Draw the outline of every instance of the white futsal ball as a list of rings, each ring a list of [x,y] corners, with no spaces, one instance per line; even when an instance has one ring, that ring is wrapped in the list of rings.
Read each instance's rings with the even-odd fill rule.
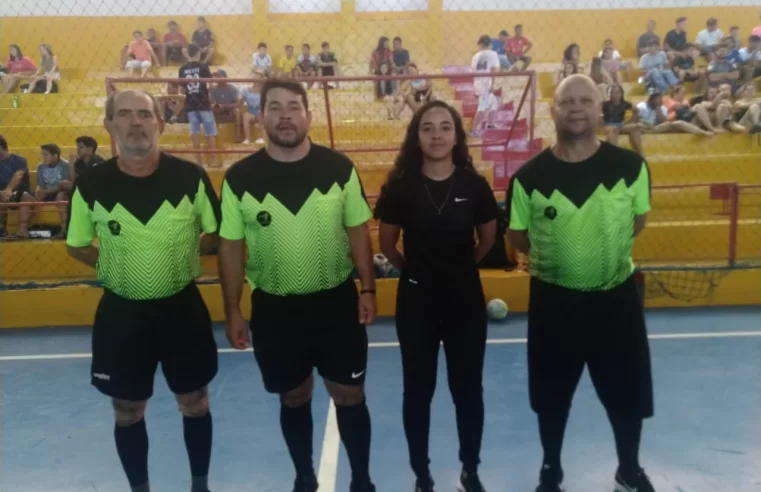
[[[491,299],[487,304],[487,312],[490,319],[495,320],[501,320],[505,319],[508,313],[508,307],[504,300],[498,299]]]

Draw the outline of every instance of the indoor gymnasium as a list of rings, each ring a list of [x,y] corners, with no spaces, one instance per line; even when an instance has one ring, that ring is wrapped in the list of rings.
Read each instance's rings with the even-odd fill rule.
[[[106,0],[0,2],[0,492],[761,492],[761,8],[749,0],[155,0],[147,3]],[[634,243],[627,214],[623,282],[637,295],[625,311],[607,291],[581,288],[569,295],[548,283],[537,306],[546,265],[565,256],[560,246],[540,256],[545,239],[537,233],[559,234],[566,210],[585,210],[570,198],[579,189],[551,192],[529,182],[586,182],[592,172],[607,175],[625,173],[631,165],[640,174],[588,191],[594,197],[640,186],[634,196]],[[104,322],[112,286],[136,282],[133,291],[158,289],[162,276],[176,275],[151,259],[132,267],[114,251],[135,227],[129,207],[156,203],[153,236],[143,234],[131,257],[151,252],[174,261],[184,254],[167,246],[186,237],[175,233],[181,210],[199,214],[187,241],[201,268],[187,279],[194,297],[176,303],[176,319],[141,307],[167,300],[159,296],[127,301]],[[392,202],[391,173],[415,154],[425,168],[438,161],[425,152],[424,128],[434,128],[431,113],[446,119],[440,130],[457,136],[455,151],[487,181],[472,199],[451,183],[441,206],[425,185],[399,205]],[[482,244],[487,224],[494,243],[471,264],[484,296],[466,294],[460,283],[434,285],[430,292],[403,299],[421,286],[410,274],[411,248],[427,245],[416,265],[432,264],[451,248],[460,218],[444,204],[486,203],[483,221],[468,226]],[[287,305],[288,294],[305,294],[311,268],[344,262],[344,281],[356,286],[360,324],[366,324],[366,361],[352,369],[346,383],[330,376],[359,352],[352,352],[346,335],[327,346],[314,335],[344,312],[356,323],[354,291]],[[533,172],[568,145],[570,126],[594,122],[589,134],[612,157],[596,171]],[[315,211],[292,225],[285,243],[266,235],[290,206],[278,197],[300,193],[302,180],[324,178],[345,163],[349,179],[331,179],[301,204]],[[280,182],[281,196],[263,183],[278,174],[276,160],[297,147],[284,144],[283,135],[303,128],[277,111],[294,111],[309,137],[297,142],[317,164]],[[128,143],[145,138],[162,171],[161,186],[117,177]],[[214,328],[205,341],[213,369],[193,388],[187,383],[203,364],[189,328],[206,322],[204,303]],[[293,293],[265,293],[276,281],[259,276],[299,256]],[[548,390],[576,369],[565,369],[569,353],[578,350],[578,387],[571,381],[568,402],[553,414],[547,402],[566,398]],[[433,325],[433,347],[423,385],[421,353],[404,342]],[[539,317],[554,326],[555,354],[538,367]],[[162,343],[112,339],[110,353],[93,362],[105,335],[138,329]],[[278,383],[306,363],[315,393]],[[611,261],[605,248],[572,268],[584,275]],[[195,199],[156,198],[191,179]],[[117,372],[124,378],[144,378],[147,390],[115,390]],[[409,230],[428,205],[435,234]],[[475,363],[457,358],[486,329]],[[642,338],[627,340],[617,334],[643,317]],[[344,228],[322,225],[340,201]],[[274,327],[267,340],[253,327],[268,315]],[[601,324],[593,338],[579,319],[618,320]],[[188,330],[160,336],[167,325],[186,319]],[[570,329],[586,333],[584,347],[571,340]],[[571,233],[598,226],[592,214]],[[303,353],[293,332],[312,338]],[[259,162],[270,162],[269,172],[253,173]],[[285,345],[265,356],[278,335]],[[584,96],[567,95],[584,80]],[[321,234],[338,234],[338,240],[314,241]],[[448,338],[447,325],[464,337]],[[322,286],[331,274],[315,274]]]

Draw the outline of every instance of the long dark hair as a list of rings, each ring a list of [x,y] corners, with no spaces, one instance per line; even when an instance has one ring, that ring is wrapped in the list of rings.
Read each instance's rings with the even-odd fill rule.
[[[12,55],[9,54],[10,59],[13,61],[18,61],[22,60],[23,56],[23,54],[18,44],[10,44],[9,47],[9,52],[11,47],[15,49],[17,54],[16,56]]]
[[[563,61],[570,62],[568,61],[578,62],[572,58],[573,56],[573,50],[575,49],[579,49],[579,45],[575,43],[572,43],[565,48],[563,55]]]
[[[382,56],[385,54],[385,50],[386,50],[385,44],[389,41],[389,38],[385,36],[381,36],[378,41],[377,50],[379,54],[381,57],[380,59],[382,60]]]
[[[420,144],[419,131],[423,115],[429,110],[435,108],[443,108],[449,111],[453,119],[456,139],[452,154],[453,162],[456,168],[464,168],[476,172],[467,144],[467,137],[461,117],[455,109],[445,102],[437,100],[426,103],[416,111],[408,126],[405,138],[393,167],[389,174],[384,188],[393,182],[401,180],[411,176],[420,176],[424,157]]]

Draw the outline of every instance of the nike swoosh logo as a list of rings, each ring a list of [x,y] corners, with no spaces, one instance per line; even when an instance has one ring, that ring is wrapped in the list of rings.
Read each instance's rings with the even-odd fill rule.
[[[455,197],[455,202],[458,203],[463,202],[469,200],[466,198],[459,198]]]
[[[352,372],[352,379],[356,379],[363,375],[365,372],[365,370],[362,371],[358,373],[356,373]]]
[[[414,284],[418,284],[418,281],[415,280],[411,278],[408,279],[409,283]]]

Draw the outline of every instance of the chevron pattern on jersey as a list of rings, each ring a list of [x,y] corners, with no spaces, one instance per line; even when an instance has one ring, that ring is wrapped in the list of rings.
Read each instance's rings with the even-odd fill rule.
[[[175,206],[166,200],[145,225],[118,202],[110,211],[96,201],[92,210],[92,219],[95,224],[99,247],[98,276],[106,287],[126,298],[139,300],[168,297],[182,290],[200,274],[200,238],[201,226],[191,200],[186,196]]]
[[[548,198],[536,189],[530,194],[532,218],[530,222],[529,237],[532,246],[529,253],[529,264],[531,273],[549,282],[576,290],[606,290],[614,287],[630,276],[633,269],[632,259],[634,213],[632,207],[634,192],[623,178],[609,189],[601,183],[580,207],[556,189]],[[547,211],[554,208],[554,214]]]
[[[247,192],[242,195],[241,206],[246,229],[246,240],[249,253],[246,269],[249,282],[269,293],[278,295],[310,293],[335,287],[345,280],[351,273],[353,267],[351,259],[349,239],[343,224],[345,199],[341,186],[335,183],[324,194],[316,189],[307,197],[298,214],[294,215],[289,208],[272,195],[266,194],[261,202]],[[271,221],[266,226],[256,219],[261,212],[267,212]]]

